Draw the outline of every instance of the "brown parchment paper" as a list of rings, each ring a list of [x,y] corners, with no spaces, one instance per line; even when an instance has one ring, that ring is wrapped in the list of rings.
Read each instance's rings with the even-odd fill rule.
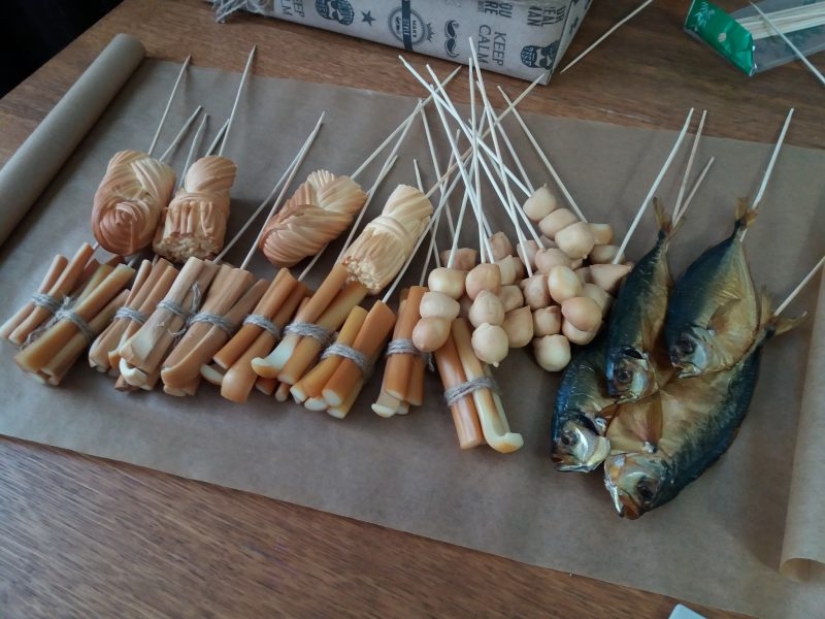
[[[805,389],[801,407],[798,436],[795,453],[787,522],[783,547],[781,570],[783,574],[798,580],[809,579],[814,572],[820,579],[825,562],[825,537],[822,533],[825,520],[825,454],[822,447],[825,436],[825,344],[825,286],[821,282],[819,299],[814,320],[813,341],[821,344],[811,348],[805,383]]]
[[[506,457],[486,448],[461,452],[435,376],[427,378],[427,406],[404,417],[381,419],[368,409],[380,386],[380,368],[344,421],[256,395],[244,406],[224,401],[206,384],[194,398],[178,399],[159,393],[122,394],[112,389],[112,380],[78,364],[60,389],[49,389],[22,377],[7,346],[0,357],[4,399],[0,409],[0,433],[124,461],[284,500],[532,563],[764,617],[817,617],[825,600],[823,581],[796,583],[778,573],[808,352],[825,344],[812,338],[813,319],[767,345],[751,411],[730,451],[675,501],[635,522],[616,517],[599,475],[558,474],[548,458],[550,418],[558,377],[541,372],[527,350],[513,352],[497,372],[511,428],[525,436],[525,448]],[[239,166],[229,230],[237,230],[246,216],[268,192],[324,109],[326,122],[300,176],[319,166],[347,174],[413,109],[414,100],[293,81],[252,78],[241,104],[226,152]],[[122,148],[146,147],[178,67],[146,60],[0,253],[0,316],[7,316],[28,298],[55,251],[69,253],[90,236],[88,221],[93,193],[111,154]],[[611,222],[622,234],[675,139],[675,132],[642,130],[543,117],[527,118],[590,220]],[[779,158],[774,177],[746,243],[756,281],[782,299],[825,251],[825,152],[786,147]],[[698,155],[701,164],[712,154],[718,159],[671,248],[673,271],[679,272],[704,249],[730,234],[736,197],[756,193],[771,145],[703,138]],[[211,115],[209,140],[230,110],[239,75],[193,68],[169,122],[180,125],[196,103],[203,103]],[[370,210],[376,214],[397,182],[414,183],[412,156],[422,162],[428,184],[434,179],[420,126],[399,153],[401,158]],[[509,130],[535,183],[546,177],[515,124]],[[654,241],[653,215],[646,216],[628,250],[637,259]],[[816,311],[816,281],[787,312]],[[239,263],[256,234],[252,228],[227,258]],[[339,252],[337,243],[309,279],[316,285]],[[672,202],[680,179],[669,174],[659,193]],[[492,225],[512,232],[487,192]],[[260,276],[275,271],[258,255],[249,266]],[[370,185],[381,162],[376,161],[359,181]],[[476,242],[472,226],[463,233],[466,243]],[[180,168],[186,152],[178,152],[172,162]],[[438,137],[444,166],[447,140]],[[420,264],[407,281],[418,279]]]
[[[73,85],[15,154],[0,171],[0,246],[6,240],[15,227],[73,152],[141,62],[146,51],[138,39],[124,34],[118,34]]]

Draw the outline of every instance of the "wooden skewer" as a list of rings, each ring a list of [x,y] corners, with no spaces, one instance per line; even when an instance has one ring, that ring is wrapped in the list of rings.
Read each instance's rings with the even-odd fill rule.
[[[711,157],[703,168],[683,204],[683,206],[679,214],[680,218],[686,211],[709,171],[715,161],[715,157]]]
[[[581,60],[620,27],[627,22],[652,3],[653,0],[645,0],[645,1],[625,17],[618,22],[575,58],[563,68],[559,73],[562,74]]]
[[[621,244],[612,264],[618,264],[620,258],[622,258],[629,242],[643,215],[651,201],[677,153],[687,132],[695,108],[691,108],[682,129],[677,138],[670,152],[641,205],[636,214]]]
[[[454,402],[450,407],[461,449],[469,449],[485,443],[476,408],[472,398],[465,397]],[[436,365],[445,390],[466,383],[466,378],[452,333],[444,345],[434,353]]]
[[[161,132],[169,113],[170,109],[179,86],[186,71],[191,62],[192,56],[188,55],[181,67],[166,105],[159,124],[154,135],[148,150],[147,154],[151,156],[157,143]]]
[[[198,106],[190,116],[175,136],[170,144],[164,152],[158,159],[159,161],[164,162],[171,155],[191,126],[195,121],[203,109],[203,106]]]
[[[268,390],[271,385],[271,390],[264,392],[271,396],[275,391],[278,382],[276,378],[265,379],[257,375],[252,366],[252,360],[267,355],[273,348],[277,340],[274,335],[266,331],[262,331],[255,340],[232,364],[225,372],[221,380],[221,395],[228,400],[236,402],[245,402],[253,388],[257,385],[265,385]],[[280,306],[277,312],[272,318],[272,322],[278,327],[282,327],[288,323],[297,308],[308,292],[307,286],[299,282],[291,291],[289,295]]]
[[[510,453],[519,449],[524,445],[523,437],[519,434],[511,432],[506,418],[503,414],[500,401],[496,402],[490,389],[484,388],[473,392],[472,396],[481,425],[485,440],[494,449],[502,453]],[[479,379],[489,376],[476,356],[471,343],[471,335],[469,327],[465,319],[458,318],[452,322],[452,334],[465,375],[468,381]]]
[[[775,317],[780,315],[790,304],[799,293],[811,280],[815,275],[825,264],[825,255],[803,279],[788,296],[777,308],[774,313]]]
[[[759,206],[767,188],[768,183],[771,177],[780,151],[783,144],[795,109],[791,108],[788,113],[773,151],[770,159],[763,176],[762,182],[751,206],[751,210],[756,210]]]
[[[251,67],[256,52],[257,46],[253,45],[246,62],[236,94],[223,141],[217,155],[222,156],[229,137],[230,133],[240,100],[244,85],[246,82],[251,71]]]
[[[682,204],[690,174],[701,137],[707,114],[707,110],[703,110],[697,131],[693,142],[681,185],[678,192],[673,214],[672,221],[674,225],[679,221],[683,213],[681,209]]]
[[[292,386],[290,392],[296,402],[300,404],[311,398],[317,399],[324,403],[323,408],[314,408],[310,405],[306,407],[311,410],[324,410],[326,406],[325,402],[321,396],[322,390],[344,359],[336,355],[330,355],[324,359]],[[349,314],[336,339],[336,344],[347,346],[353,346],[368,314],[367,310],[357,305]]]
[[[388,305],[379,300],[371,308],[358,334],[352,347],[361,353],[372,362],[377,358],[396,321],[396,317]],[[353,391],[356,397],[367,378],[362,370],[352,359],[344,358],[322,391],[323,396],[330,408],[340,407],[354,398]]]
[[[0,327],[0,338],[9,340],[12,334],[27,318],[32,313],[36,307],[33,300],[30,300],[22,307]],[[54,258],[45,276],[37,290],[37,294],[46,294],[54,285],[69,262],[67,258],[58,254]]]
[[[825,77],[805,56],[770,18],[754,3],[750,2],[753,7],[762,18],[790,48],[794,54],[817,79],[821,83],[825,86]]]

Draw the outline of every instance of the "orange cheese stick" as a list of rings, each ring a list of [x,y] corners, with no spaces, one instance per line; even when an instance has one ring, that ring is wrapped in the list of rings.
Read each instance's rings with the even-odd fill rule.
[[[290,296],[299,283],[291,274],[288,269],[281,269],[252,313],[271,321],[280,308]],[[224,369],[230,368],[246,351],[264,330],[255,324],[244,324],[231,340],[225,344],[221,350],[213,356],[213,362]]]
[[[14,359],[20,367],[29,372],[38,372],[49,363],[50,359],[62,349],[80,330],[76,324],[67,318],[63,318],[47,329],[45,333],[17,355]],[[87,324],[113,299],[121,292],[132,277],[134,270],[126,265],[119,265],[91,292],[81,301],[74,306],[71,311]]]
[[[473,400],[469,397],[464,397],[454,402],[450,407],[459,440],[460,448],[465,449],[472,448],[483,444],[484,440],[477,413]],[[467,381],[452,334],[442,347],[435,351],[434,355],[437,368],[445,390],[462,385]]]
[[[84,243],[75,254],[61,273],[58,279],[47,293],[60,302],[74,290],[87,264],[94,253],[94,249],[88,243]],[[52,313],[45,308],[37,306],[14,330],[9,337],[10,341],[21,346],[30,333],[51,317]]]
[[[296,402],[300,404],[309,398],[316,398],[321,395],[321,391],[340,364],[343,359],[336,355],[330,355],[321,361],[290,389],[291,394]],[[367,310],[357,305],[350,312],[336,339],[337,344],[352,346],[368,314]]]
[[[382,390],[402,401],[407,399],[407,393],[413,362],[416,355],[404,354],[393,354],[388,357],[382,386]],[[427,288],[420,286],[412,286],[409,291],[406,300],[399,309],[397,327],[393,336],[393,340],[410,339],[414,328],[420,318],[419,309],[421,300]]]
[[[366,288],[358,282],[352,282],[343,288],[324,312],[314,324],[319,327],[331,333],[338,329],[343,324],[353,307],[359,304],[366,295]],[[323,343],[311,337],[302,337],[294,349],[292,355],[277,374],[279,381],[292,385],[298,382],[315,360],[323,347]],[[269,364],[257,361],[253,361],[253,367],[259,375],[270,376],[272,375],[260,372],[259,369],[267,370]]]
[[[316,292],[312,295],[307,303],[298,311],[293,322],[314,324],[328,307],[347,281],[348,275],[347,269],[340,264],[335,264],[332,269]],[[262,371],[259,375],[267,377],[276,376],[292,356],[295,348],[301,339],[300,335],[292,333],[284,336],[279,344],[266,359],[265,363],[260,364]]]
[[[396,317],[390,308],[384,302],[379,300],[372,306],[362,327],[352,347],[372,361],[378,357],[395,323]],[[322,391],[322,395],[330,407],[340,407],[348,400],[353,389],[360,390],[365,378],[362,370],[353,360],[345,358],[331,377]]]
[[[53,287],[59,277],[68,264],[68,259],[61,255],[56,255],[53,260],[45,276],[37,290],[37,294],[47,294],[49,290]],[[9,339],[13,331],[20,326],[36,307],[34,301],[30,300],[23,306],[0,327],[0,338],[5,339]]]

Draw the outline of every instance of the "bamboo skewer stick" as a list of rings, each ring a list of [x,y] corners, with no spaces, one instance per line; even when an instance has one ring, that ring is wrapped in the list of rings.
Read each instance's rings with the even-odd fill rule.
[[[825,256],[823,256],[810,272],[802,280],[780,305],[776,309],[773,314],[774,317],[778,317],[792,302],[800,292],[811,280],[816,274],[825,264]]]
[[[244,70],[241,77],[229,118],[226,131],[220,148],[218,152],[218,156],[222,156],[228,140],[241,97],[242,91],[251,71],[252,63],[257,49],[257,45],[253,45],[246,62]]]
[[[185,122],[173,139],[168,147],[158,159],[159,161],[164,162],[174,151],[186,133],[204,108],[202,106],[198,106],[189,118]]]
[[[681,210],[682,203],[685,193],[690,174],[701,137],[707,114],[707,109],[703,111],[692,146],[681,184],[679,190],[675,204],[672,219],[674,225],[679,221],[684,211]]]
[[[653,0],[645,0],[645,1],[625,17],[618,22],[563,68],[559,73],[562,74],[581,60],[599,45],[619,28],[639,13],[645,8],[652,3]]]
[[[715,161],[715,157],[711,157],[703,168],[683,204],[683,207],[679,215],[680,218],[687,209],[708,173]]]
[[[825,76],[816,68],[771,19],[754,3],[749,2],[761,17],[776,33],[788,46],[794,54],[817,79],[821,84],[825,85]]]
[[[618,264],[620,258],[623,256],[629,242],[642,217],[670,166],[684,139],[688,129],[694,110],[692,107],[687,116],[685,123],[664,163],[636,214],[621,244],[612,264]]]
[[[545,167],[550,174],[556,184],[570,207],[582,222],[588,222],[586,218],[552,164],[549,160],[533,134],[527,126],[518,110],[514,109],[513,114],[525,134]],[[504,90],[499,86],[498,89],[505,102],[512,105],[508,96]]]
[[[158,126],[148,149],[147,154],[151,156],[157,143],[161,132],[169,113],[173,101],[181,81],[187,69],[191,62],[192,57],[190,54],[185,60],[179,72],[161,118]]]
[[[772,152],[771,157],[767,166],[760,186],[751,206],[752,211],[758,209],[766,191],[768,183],[771,177],[782,146],[784,142],[795,108],[791,108],[787,115],[776,144]]]

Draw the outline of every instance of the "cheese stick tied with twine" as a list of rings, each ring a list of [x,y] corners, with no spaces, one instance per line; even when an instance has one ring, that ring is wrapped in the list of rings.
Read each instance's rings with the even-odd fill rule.
[[[221,395],[228,400],[236,402],[245,402],[253,388],[258,385],[266,385],[265,393],[271,396],[277,386],[273,383],[277,379],[264,379],[258,376],[252,367],[252,360],[265,355],[272,349],[278,340],[277,335],[290,320],[301,302],[306,297],[308,290],[304,284],[296,281],[289,294],[284,300],[272,318],[273,330],[261,330],[254,342],[238,357],[234,360],[221,379]],[[214,366],[223,367],[216,359]]]
[[[136,306],[137,314],[131,314],[125,329],[121,335],[118,343],[108,354],[109,365],[115,371],[119,371],[121,357],[119,351],[123,344],[135,334],[156,309],[157,305],[169,292],[178,274],[178,270],[164,259],[160,259],[153,266],[151,288],[147,282],[146,287],[148,291],[145,299]],[[142,320],[134,320],[138,317]]]
[[[90,345],[96,335],[89,325],[90,321],[113,299],[123,290],[134,274],[134,269],[122,264],[114,268],[103,281],[72,307],[59,310],[55,315],[57,322],[46,329],[44,333],[31,344],[22,350],[15,358],[16,363],[27,372],[36,373],[43,369],[50,361],[52,357],[65,347],[75,334],[82,333]]]
[[[277,376],[280,381],[287,385],[295,385],[315,361],[318,355],[330,341],[333,333],[344,323],[348,315],[366,296],[366,288],[358,282],[351,282],[342,289],[324,312],[310,328],[302,333],[303,337],[296,346],[292,355]]]
[[[77,287],[94,252],[94,248],[87,243],[83,243],[64,269],[57,280],[51,287],[45,295],[37,295],[33,298],[34,308],[13,330],[7,339],[18,346],[23,344],[31,333],[54,315],[59,309],[65,298],[71,294]]]
[[[49,385],[58,386],[74,364],[77,359],[89,345],[85,334],[77,333],[72,338],[50,361],[38,374],[45,379]],[[123,306],[129,294],[129,290],[123,290],[102,309],[88,324],[92,332],[100,333],[111,321],[119,308]]]
[[[200,369],[226,342],[252,308],[260,300],[269,283],[264,280],[255,281],[251,273],[231,268],[228,282],[214,294],[217,298],[214,304],[206,305],[200,313],[193,317],[191,325],[182,339],[166,360],[161,375],[165,386],[171,389],[182,388],[182,384],[200,379]]]
[[[378,357],[395,323],[396,316],[384,302],[379,300],[371,308],[351,348],[349,347],[336,349],[336,354],[344,358],[321,392],[330,408],[339,407],[357,395],[371,373],[374,362]]]
[[[479,446],[484,443],[484,438],[473,399],[467,395],[457,398],[448,398],[448,404],[452,415],[461,449],[467,449]],[[450,390],[465,384],[467,380],[452,334],[443,345],[434,352],[435,362],[444,388],[446,397]]]
[[[111,368],[109,353],[119,346],[121,337],[132,319],[144,320],[146,319],[138,314],[137,308],[149,294],[152,285],[151,278],[153,268],[150,260],[144,260],[138,269],[135,280],[123,305],[118,311],[127,307],[127,312],[123,314],[118,313],[114,316],[112,321],[98,336],[90,347],[88,356],[91,367],[101,372],[108,372]],[[134,310],[134,314],[129,313]]]
[[[494,449],[502,453],[510,453],[521,448],[524,442],[521,435],[511,432],[499,398],[495,397],[496,391],[495,384],[490,374],[486,371],[473,350],[469,325],[464,318],[456,318],[452,324],[452,334],[468,384],[472,386],[472,396],[486,442]]]
[[[158,370],[176,336],[184,327],[187,319],[196,313],[200,306],[203,297],[218,269],[218,265],[191,257],[185,264],[165,298],[161,301],[145,324],[128,340],[120,348],[120,371],[126,382],[134,386],[142,386],[153,373]]]
[[[320,362],[298,382],[290,388],[290,392],[297,404],[304,404],[309,410],[324,410],[328,407],[322,396],[322,392],[327,383],[344,359],[340,356],[330,352],[331,346],[324,353]],[[335,344],[339,347],[343,346],[352,347],[366,319],[368,313],[366,309],[356,305],[349,314],[336,339]]]
[[[47,295],[49,291],[54,285],[69,262],[67,258],[58,254],[54,258],[45,276],[33,297],[0,327],[0,338],[9,340],[13,331],[34,311],[36,305],[35,299],[42,298],[43,295]]]

